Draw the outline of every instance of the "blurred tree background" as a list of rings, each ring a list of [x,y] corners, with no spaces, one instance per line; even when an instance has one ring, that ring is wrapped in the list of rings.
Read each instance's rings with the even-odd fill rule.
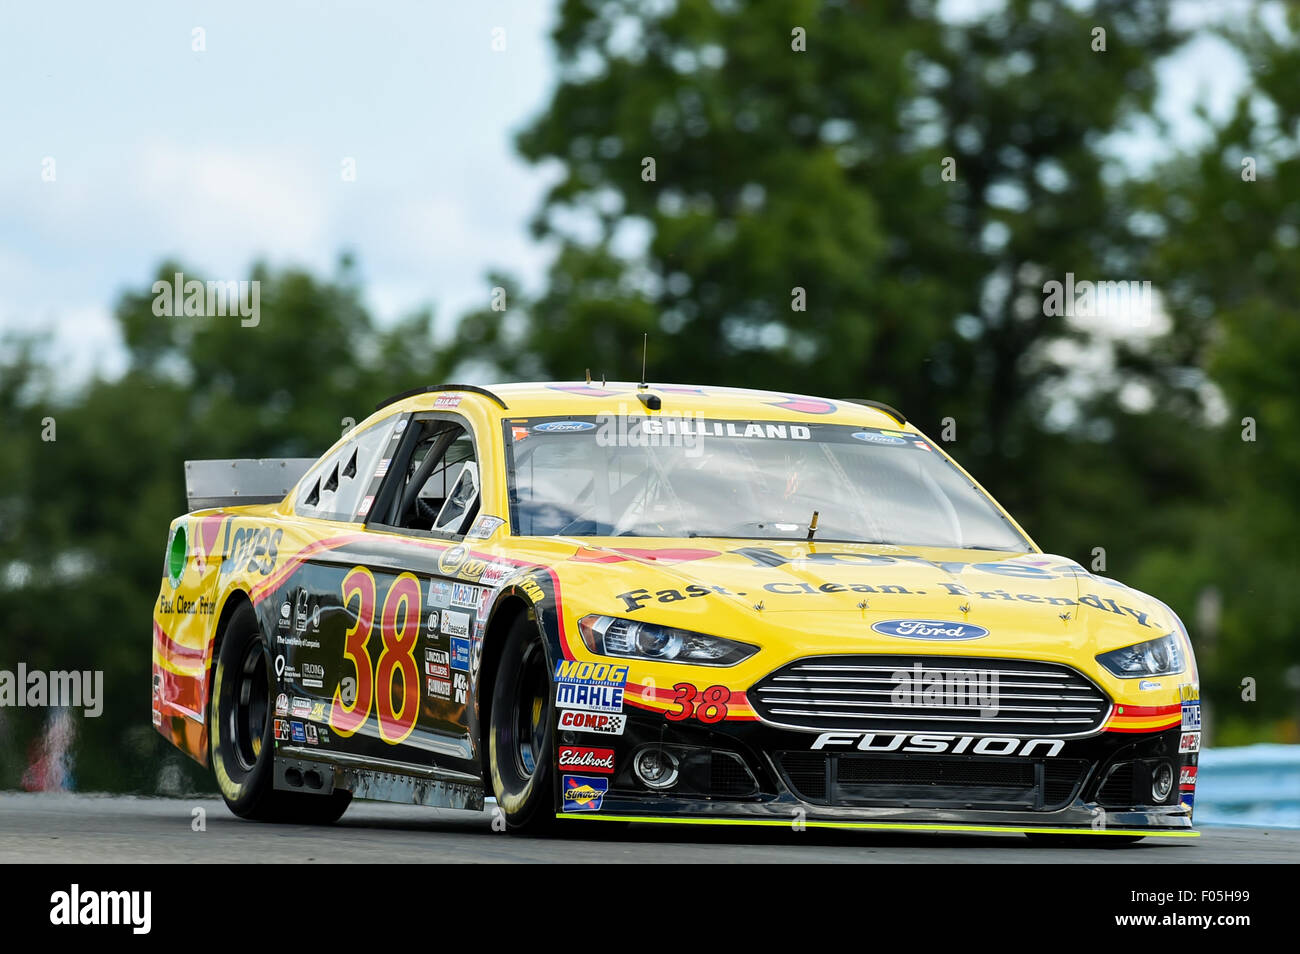
[[[1162,597],[1186,620],[1197,644],[1213,744],[1300,740],[1300,543],[1300,441],[1300,155],[1300,64],[1296,12],[1284,27],[1248,17],[1223,35],[1245,56],[1253,80],[1226,122],[1213,124],[1199,149],[1151,169],[1133,170],[1115,142],[1137,127],[1155,130],[1159,59],[1190,39],[1171,23],[1169,0],[1010,0],[1004,10],[946,22],[935,0],[896,2],[563,0],[554,37],[561,75],[549,106],[517,139],[523,156],[561,170],[533,225],[556,254],[543,288],[529,295],[505,272],[488,280],[507,289],[508,309],[469,313],[440,337],[428,311],[382,327],[366,312],[350,258],[332,276],[260,269],[262,318],[255,330],[228,318],[157,318],[149,286],[124,292],[115,310],[130,362],[124,375],[67,388],[40,338],[7,339],[0,350],[0,405],[6,453],[0,461],[0,613],[6,625],[4,667],[105,670],[104,716],[78,720],[71,784],[80,789],[177,790],[207,782],[155,734],[149,721],[149,622],[169,519],[184,507],[181,461],[200,457],[315,456],[387,394],[432,381],[635,376],[643,331],[649,333],[649,380],[746,386],[890,401],[951,450],[1044,546]],[[1159,293],[1155,313],[1097,319],[1044,316],[1044,282],[1077,279],[1150,281]],[[0,709],[0,787],[20,787],[49,714]]]

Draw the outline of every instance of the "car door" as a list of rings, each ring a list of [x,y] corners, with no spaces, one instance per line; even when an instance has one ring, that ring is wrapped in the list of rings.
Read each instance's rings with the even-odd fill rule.
[[[418,765],[478,776],[477,752],[471,730],[472,700],[470,682],[476,619],[483,604],[483,588],[456,575],[466,553],[465,536],[479,511],[482,489],[478,445],[469,421],[449,411],[412,414],[390,458],[380,461],[383,478],[366,507],[366,533],[355,563],[341,581],[341,594],[350,624],[342,639],[340,687],[350,676],[357,690],[332,702],[332,723],[348,751],[367,758],[397,759]]]

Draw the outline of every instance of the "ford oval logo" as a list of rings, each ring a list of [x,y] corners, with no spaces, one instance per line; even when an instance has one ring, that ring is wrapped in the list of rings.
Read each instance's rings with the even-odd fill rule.
[[[596,425],[590,422],[572,421],[554,421],[543,423],[535,426],[532,430],[540,432],[570,432],[585,431],[594,429]]]
[[[876,622],[872,627],[874,631],[885,635],[905,638],[953,641],[978,639],[988,635],[989,631],[982,627],[969,624],[938,620],[923,620],[907,619]]]
[[[854,438],[869,443],[894,445],[907,443],[904,438],[873,432],[860,431],[852,434]]]

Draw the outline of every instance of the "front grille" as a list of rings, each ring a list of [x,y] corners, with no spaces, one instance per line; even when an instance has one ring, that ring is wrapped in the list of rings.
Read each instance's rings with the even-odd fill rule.
[[[937,732],[1046,737],[1081,735],[1099,730],[1111,708],[1108,696],[1078,671],[1057,663],[1004,659],[898,655],[847,655],[803,658],[770,674],[749,690],[748,699],[762,719],[771,723],[808,729]]]
[[[1099,790],[1097,799],[1100,804],[1109,807],[1130,807],[1138,802],[1135,792],[1135,766],[1132,761],[1118,763],[1114,766]]]
[[[893,757],[854,753],[794,752],[777,753],[777,761],[792,791],[804,801],[838,807],[864,806],[937,807],[987,809],[1054,810],[1069,805],[1085,780],[1090,764],[1085,760],[1059,759],[1021,760],[919,756]]]
[[[829,763],[826,755],[813,752],[787,752],[781,754],[779,761],[788,781],[797,794],[806,800],[820,802],[825,800],[827,793]]]
[[[756,792],[757,788],[754,778],[739,756],[729,752],[715,751],[711,755],[710,772],[710,794],[717,796],[747,796]]]

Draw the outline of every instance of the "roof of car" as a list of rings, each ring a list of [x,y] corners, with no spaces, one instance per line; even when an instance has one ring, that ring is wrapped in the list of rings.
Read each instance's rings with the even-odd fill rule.
[[[430,410],[448,407],[451,401],[478,401],[495,414],[509,418],[562,415],[627,414],[645,414],[647,400],[651,400],[651,409],[667,412],[683,411],[726,419],[749,419],[839,423],[895,428],[907,422],[902,414],[887,405],[865,399],[829,399],[787,392],[699,385],[649,383],[645,386],[630,382],[573,382],[508,383],[483,387],[467,385],[438,385],[399,395],[385,402],[380,407],[401,402],[406,410]],[[660,408],[654,408],[652,397],[658,397]]]

